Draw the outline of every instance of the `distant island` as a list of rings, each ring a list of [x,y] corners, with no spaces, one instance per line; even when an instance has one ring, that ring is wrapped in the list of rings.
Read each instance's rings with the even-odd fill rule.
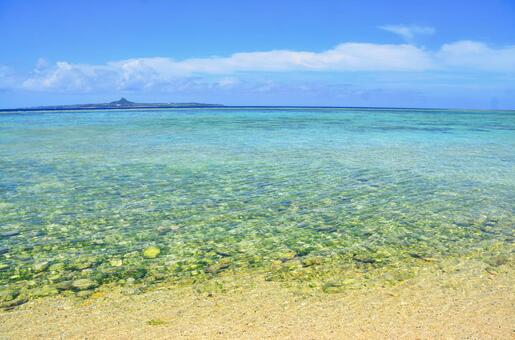
[[[206,107],[224,107],[220,104],[190,103],[140,103],[132,102],[124,98],[119,100],[107,103],[89,104],[60,105],[52,106],[41,106],[25,108],[7,109],[0,109],[0,112],[27,111],[37,111],[60,110],[85,110],[108,109],[135,109],[158,108],[183,108]]]

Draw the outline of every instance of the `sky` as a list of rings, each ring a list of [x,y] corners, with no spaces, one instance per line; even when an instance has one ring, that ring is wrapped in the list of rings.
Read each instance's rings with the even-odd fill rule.
[[[233,105],[292,105],[466,108],[485,109],[515,109],[515,0],[409,0],[404,1],[334,0],[203,0],[126,0],[122,1],[76,0],[0,0],[0,109],[44,105],[109,102],[124,97],[135,102],[197,102]]]

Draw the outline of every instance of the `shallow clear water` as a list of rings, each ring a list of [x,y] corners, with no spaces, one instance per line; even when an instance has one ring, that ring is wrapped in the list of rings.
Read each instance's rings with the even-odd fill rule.
[[[463,255],[475,250],[513,244],[515,219],[515,111],[494,111],[322,109],[197,109],[185,110],[62,112],[0,115],[0,265],[0,286],[12,291],[13,287],[31,296],[93,289],[109,282],[125,284],[128,279],[148,285],[161,281],[202,281],[229,271],[263,271],[271,280],[306,279],[334,270],[411,265],[417,261]],[[154,259],[144,258],[142,251],[149,246],[158,246],[162,252]],[[88,279],[81,284],[71,284],[78,279]]]

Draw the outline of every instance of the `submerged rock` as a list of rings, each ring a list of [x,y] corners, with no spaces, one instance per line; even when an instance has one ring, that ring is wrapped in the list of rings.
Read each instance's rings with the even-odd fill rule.
[[[336,232],[338,229],[336,227],[330,226],[318,226],[320,227],[315,227],[314,230],[318,232],[324,232],[329,233]]]
[[[18,298],[6,302],[0,303],[0,306],[5,310],[9,310],[28,302],[28,298],[27,298],[23,296],[19,296]]]
[[[323,283],[322,290],[323,292],[328,293],[334,293],[341,292],[342,290],[342,284],[338,282],[334,281],[330,282],[328,282],[324,284]]]
[[[12,289],[6,289],[0,291],[0,302],[5,302],[13,300],[18,297],[20,293],[18,290]]]
[[[411,256],[411,257],[429,262],[434,261],[434,259],[430,256],[427,255],[423,253],[419,253],[411,252],[407,254]]]
[[[148,259],[153,259],[159,256],[160,252],[161,252],[160,248],[159,248],[155,246],[151,246],[146,248],[145,248],[143,252],[143,257],[144,257]]]
[[[75,268],[79,270],[88,269],[92,267],[93,267],[94,263],[93,261],[86,260],[84,261],[76,262],[74,265]]]
[[[91,296],[92,295],[94,291],[92,290],[82,290],[76,293],[77,297],[83,298],[87,298]]]
[[[131,279],[136,280],[141,279],[147,275],[147,271],[145,268],[141,267],[139,268],[135,268],[131,269],[126,272],[126,276],[128,277],[127,281],[129,281]]]
[[[228,251],[216,249],[213,251],[218,255],[223,257],[227,257],[231,256],[231,253]]]
[[[301,262],[303,266],[307,267],[315,265],[319,265],[323,263],[323,258],[318,256],[311,256],[302,259]]]
[[[55,286],[58,290],[68,290],[72,288],[72,281],[60,281],[62,282],[58,282]]]
[[[50,272],[51,271],[53,271],[57,272],[61,271],[65,268],[65,264],[61,262],[53,264],[49,267]]]
[[[141,290],[139,288],[131,287],[125,287],[120,291],[125,295],[136,295],[141,293]]]
[[[123,261],[120,259],[111,259],[109,262],[112,267],[119,267],[123,265]]]
[[[222,258],[220,261],[207,267],[205,271],[208,273],[214,274],[226,269],[230,266],[232,262],[230,259],[231,258]]]
[[[355,255],[357,254],[353,255],[353,260],[358,263],[365,264],[373,264],[377,262],[377,260],[369,256],[363,255]]]
[[[6,238],[18,235],[20,234],[20,231],[18,230],[10,230],[12,231],[8,231],[0,233],[0,238]]]
[[[47,276],[48,280],[53,282],[58,281],[61,279],[62,275],[61,273],[54,273],[56,274],[49,275]]]
[[[34,272],[39,273],[37,272],[42,272],[48,269],[50,265],[49,266],[49,262],[45,261],[41,262],[38,262],[34,263],[33,268]]]
[[[58,290],[55,288],[47,285],[42,287],[41,287],[31,291],[31,295],[34,297],[39,297],[52,296],[58,294]]]
[[[286,252],[282,252],[277,255],[279,260],[282,262],[286,262],[293,259],[297,256],[297,253],[292,251],[284,251]]]
[[[508,256],[504,254],[498,254],[500,255],[493,256],[484,260],[487,264],[493,267],[498,267],[505,264],[509,262],[509,256]]]
[[[74,289],[81,290],[85,290],[96,287],[97,283],[95,281],[88,279],[79,279],[72,282],[72,286]]]

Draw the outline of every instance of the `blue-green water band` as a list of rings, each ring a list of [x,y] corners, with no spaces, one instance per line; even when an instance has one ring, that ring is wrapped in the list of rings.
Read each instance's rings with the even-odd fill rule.
[[[515,112],[486,111],[355,109],[217,109],[177,110],[63,112],[0,115],[0,300],[10,301],[18,297],[89,292],[108,283],[123,285],[133,281],[148,288],[159,282],[186,283],[203,282],[228,272],[260,272],[269,280],[304,282],[318,289],[349,273],[393,272],[385,280],[402,280],[416,272],[416,268],[440,259],[476,253],[491,267],[511,262],[515,216]],[[360,280],[373,279],[372,275],[360,275]]]

